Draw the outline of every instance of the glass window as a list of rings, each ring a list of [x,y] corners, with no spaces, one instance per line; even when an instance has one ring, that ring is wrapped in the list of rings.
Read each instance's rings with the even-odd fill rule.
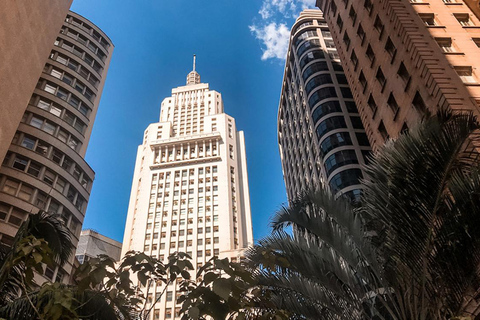
[[[35,162],[31,161],[28,169],[27,172],[32,175],[36,177],[38,177],[40,172],[41,166],[41,165]]]
[[[324,164],[327,175],[330,175],[333,171],[342,166],[349,164],[357,164],[358,160],[356,156],[355,150],[342,150],[333,154],[327,158]]]
[[[297,55],[298,57],[302,56],[303,53],[310,49],[320,47],[320,41],[317,39],[311,39],[313,40],[308,40],[301,45],[297,50]]]
[[[55,94],[56,89],[57,88],[51,85],[47,84],[46,85],[44,89],[44,91],[49,92],[47,93]]]
[[[24,184],[23,183],[18,194],[18,198],[22,199],[26,201],[30,201],[34,190],[33,188],[28,186]]]
[[[324,57],[324,52],[320,50],[316,50],[312,51],[303,56],[303,57],[300,61],[300,67],[303,69],[304,66],[310,62],[317,59],[323,59]]]
[[[321,74],[314,77],[306,84],[305,88],[307,95],[309,95],[311,91],[320,86],[325,84],[329,84],[333,83],[332,79],[330,75],[331,74]]]
[[[43,131],[44,131],[52,135],[54,134],[56,127],[56,126],[49,122],[45,122],[43,126]]]
[[[15,195],[19,185],[19,182],[7,179],[4,185],[2,190],[6,193],[11,195]]]
[[[343,116],[335,116],[326,119],[319,124],[316,129],[317,138],[320,140],[324,135],[330,131],[341,128],[345,128],[347,127]]]
[[[362,122],[360,117],[350,117],[351,122],[354,129],[364,129]]]
[[[329,183],[329,185],[331,189],[334,194],[341,190],[342,189],[352,185],[359,184],[359,179],[363,178],[362,177],[362,174],[360,169],[347,169],[349,170],[342,171],[333,176]]]
[[[326,87],[322,88],[318,89],[320,90],[315,91],[309,99],[308,101],[310,108],[314,107],[317,103],[323,100],[328,98],[337,97],[337,95],[334,87]]]
[[[340,105],[338,101],[329,101],[319,105],[318,106],[312,113],[313,122],[316,123],[319,119],[328,114],[335,112],[341,112],[341,108]]]
[[[357,140],[360,146],[370,146],[368,138],[366,134],[362,132],[358,132],[354,134],[356,134]]]
[[[28,158],[23,157],[16,155],[13,165],[14,168],[24,171],[26,169],[28,162]]]
[[[32,118],[30,122],[30,125],[40,129],[41,127],[42,129],[43,124],[43,120],[39,118],[33,117]]]
[[[320,152],[322,157],[324,157],[327,153],[336,148],[341,146],[348,145],[352,145],[351,137],[350,136],[348,132],[338,132],[329,136],[324,139],[320,146]]]
[[[46,170],[43,177],[43,181],[48,184],[48,185],[53,186],[53,185],[56,175],[55,173],[49,170]]]
[[[24,137],[22,141],[21,146],[22,146],[31,150],[33,150],[34,149],[36,140],[33,139],[28,137]]]

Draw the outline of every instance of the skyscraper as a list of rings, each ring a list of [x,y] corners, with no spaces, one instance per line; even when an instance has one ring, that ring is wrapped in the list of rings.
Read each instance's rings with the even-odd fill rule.
[[[244,136],[242,132],[237,131],[235,121],[232,117],[224,113],[224,107],[220,93],[210,89],[208,84],[200,82],[200,75],[196,72],[194,62],[194,70],[187,75],[187,85],[172,89],[172,96],[164,99],[161,105],[160,122],[149,125],[145,132],[142,144],[138,148],[122,251],[122,255],[131,250],[141,251],[164,260],[175,251],[187,252],[193,259],[194,267],[198,268],[213,256],[227,257],[233,260],[239,259],[244,249],[253,243]],[[179,310],[179,306],[175,304],[176,286],[171,284],[162,298],[154,307],[154,319],[163,319],[174,318]],[[152,295],[163,290],[163,286],[156,286],[150,289]]]
[[[111,41],[97,26],[78,14],[69,12],[54,43],[41,75],[0,169],[0,241],[7,245],[11,243],[18,227],[29,213],[36,213],[41,209],[61,214],[74,235],[74,244],[78,241],[94,177],[94,173],[84,159],[113,49]],[[46,270],[45,278],[68,281],[65,273],[70,274],[74,257],[70,264],[65,266],[63,270]]]
[[[441,106],[454,110],[469,110],[480,116],[480,66],[478,57],[480,53],[480,22],[478,16],[478,1],[466,0],[365,0],[358,1],[346,0],[317,0],[317,5],[324,13],[342,62],[363,122],[372,147],[377,148],[389,137],[397,137],[400,132],[416,124],[429,113],[435,113]]]
[[[37,82],[54,41],[71,4],[73,0],[26,1],[10,0],[1,1],[0,20],[0,115],[0,162],[2,161],[8,149]]]
[[[320,10],[304,10],[292,28],[287,56],[278,116],[278,139],[284,177],[288,198],[291,202],[302,191],[322,185],[328,186],[335,195],[344,194],[353,200],[357,199],[360,194],[359,180],[362,176],[361,165],[365,163],[370,147],[362,124],[329,30]]]

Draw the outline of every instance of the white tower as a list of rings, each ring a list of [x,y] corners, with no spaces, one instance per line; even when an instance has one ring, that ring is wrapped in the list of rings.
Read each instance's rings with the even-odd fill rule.
[[[253,243],[244,136],[242,131],[237,132],[234,118],[224,113],[221,94],[210,89],[208,84],[200,82],[200,76],[195,70],[195,56],[194,58],[194,70],[187,75],[187,85],[172,89],[172,96],[164,99],[161,105],[160,121],[148,126],[144,134],[143,143],[138,148],[122,251],[122,256],[129,250],[143,251],[147,254],[164,259],[171,253],[176,251],[187,252],[193,259],[194,267],[198,268],[213,256],[228,257],[234,261],[240,258],[244,249]],[[175,319],[180,308],[176,303],[176,286],[172,285],[167,288],[166,293],[156,305],[151,319]],[[163,287],[149,289],[155,302],[155,292],[162,292]]]

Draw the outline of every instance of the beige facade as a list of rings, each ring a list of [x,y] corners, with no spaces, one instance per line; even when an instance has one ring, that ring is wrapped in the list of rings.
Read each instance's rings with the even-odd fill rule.
[[[36,213],[40,210],[55,212],[62,215],[74,236],[74,244],[78,241],[94,177],[94,172],[85,161],[84,157],[93,125],[113,49],[113,45],[107,36],[91,22],[76,13],[69,12],[64,19],[60,32],[50,47],[50,55],[43,61],[44,67],[35,89],[30,91],[30,98],[10,145],[0,170],[0,241],[7,245],[11,243],[18,227],[29,213]],[[62,270],[47,270],[45,276],[50,279],[68,281],[66,274],[70,274],[74,257],[72,256],[71,263]]]
[[[200,82],[200,75],[193,70],[187,77],[187,85],[172,89],[172,96],[164,99],[161,105],[160,122],[149,125],[145,131],[143,142],[138,149],[122,250],[122,255],[131,250],[141,251],[165,261],[170,254],[177,251],[189,253],[196,270],[213,256],[228,257],[233,260],[240,259],[244,249],[253,244],[244,136],[236,128],[235,120],[224,112],[222,97],[219,93],[210,89],[208,84]],[[176,284],[167,286],[164,296],[155,304],[150,319],[172,319],[178,317],[179,305],[175,304],[177,293]],[[150,287],[147,299],[155,301],[156,292],[162,293],[165,287],[155,284]]]
[[[1,4],[0,17],[0,140],[0,161],[2,161],[10,144],[43,68],[45,62],[51,49],[52,44],[56,37],[71,4],[72,0],[29,1],[25,0],[3,0]]]
[[[469,110],[480,116],[480,21],[464,0],[363,0],[359,1],[345,0],[317,0],[317,6],[324,11],[345,70],[372,146],[377,149],[389,137],[395,138],[402,130],[406,130],[420,121],[429,113],[435,113],[439,107],[447,107],[456,110]]]
[[[361,192],[360,180],[363,176],[361,166],[367,161],[370,151],[370,147],[354,101],[329,29],[320,10],[304,10],[292,28],[287,56],[278,116],[278,140],[284,178],[289,201],[293,200],[303,191],[321,186],[331,190],[336,196],[345,195],[354,201],[358,200]]]

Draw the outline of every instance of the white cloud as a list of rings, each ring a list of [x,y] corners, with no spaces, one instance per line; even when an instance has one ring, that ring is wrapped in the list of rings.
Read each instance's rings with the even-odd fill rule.
[[[264,20],[272,17],[277,14],[280,14],[287,18],[295,17],[303,10],[309,8],[313,8],[315,5],[315,0],[264,0],[261,8],[259,13]]]
[[[259,25],[255,24],[249,27],[251,31],[257,39],[261,40],[264,47],[263,50],[262,60],[266,60],[272,58],[277,58],[283,60],[286,58],[286,53],[288,48],[288,44],[290,31],[286,23],[282,22],[283,23],[277,22],[287,19],[296,18],[302,10],[315,7],[315,0],[263,0],[262,6],[258,12],[262,18],[263,22]]]
[[[272,22],[268,24],[260,27],[253,25],[249,27],[251,32],[254,34],[256,38],[262,41],[265,48],[261,50],[263,50],[262,60],[266,60],[271,58],[275,58],[285,60],[288,47],[290,32],[289,28],[284,23],[278,24],[276,22]]]

